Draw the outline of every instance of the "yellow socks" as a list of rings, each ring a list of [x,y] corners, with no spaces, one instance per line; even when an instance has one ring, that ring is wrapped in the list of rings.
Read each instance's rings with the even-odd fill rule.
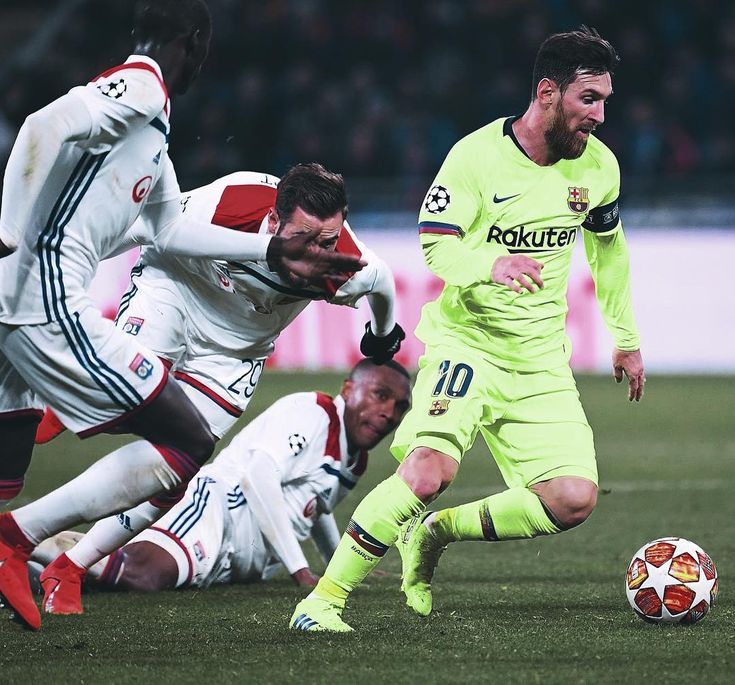
[[[427,518],[426,523],[442,545],[461,540],[484,540],[493,541],[530,538],[560,532],[561,528],[552,520],[537,495],[527,488],[512,488],[478,501],[438,511]]]
[[[358,506],[323,576],[310,596],[327,600],[334,604],[343,605],[348,595],[370,573],[397,538],[399,528],[412,517],[424,510],[425,506],[395,473],[380,484],[366,496]]]

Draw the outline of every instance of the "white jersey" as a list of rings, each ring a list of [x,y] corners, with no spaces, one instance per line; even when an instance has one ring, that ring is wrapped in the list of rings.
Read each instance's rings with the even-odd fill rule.
[[[334,508],[354,487],[367,466],[367,452],[361,451],[349,452],[344,424],[344,399],[315,392],[305,392],[285,396],[248,424],[216,458],[213,463],[205,466],[189,484],[186,495],[155,525],[139,534],[132,542],[145,540],[161,546],[172,555],[179,569],[178,585],[205,587],[213,583],[248,582],[268,579],[281,562],[262,529],[252,503],[248,501],[246,493],[253,497],[263,480],[273,477],[274,467],[279,473],[283,500],[281,504],[271,499],[268,508],[285,507],[292,533],[300,543],[308,539],[318,518],[330,514]],[[270,461],[268,474],[252,468],[252,459],[257,452],[267,454]],[[305,560],[295,564],[294,569],[306,566]]]
[[[90,135],[82,141],[64,142],[24,226],[14,226],[12,198],[5,198],[2,221],[20,236],[16,252],[0,261],[0,322],[14,324],[46,323],[70,317],[89,302],[86,293],[100,259],[115,249],[146,204],[157,205],[156,212],[161,213],[161,203],[176,203],[181,195],[167,151],[169,128],[169,101],[159,66],[148,57],[133,55],[123,64],[105,72],[88,83],[70,91],[88,111],[92,124]]]
[[[245,472],[245,465],[252,451],[261,451],[269,455],[281,471],[281,483],[292,525],[298,539],[302,541],[309,537],[314,520],[319,514],[332,512],[335,507],[354,487],[367,466],[367,453],[363,451],[349,453],[344,423],[344,399],[340,396],[333,398],[320,392],[303,392],[289,395],[279,400],[257,417],[235,436],[229,445],[223,449],[208,468],[220,481],[225,480],[232,484],[232,493],[238,491]],[[235,518],[236,510],[246,498],[231,494],[230,510]]]
[[[320,286],[295,288],[271,271],[265,261],[227,262],[162,254],[151,247],[143,247],[139,264],[134,268],[129,291],[123,296],[118,319],[125,324],[127,303],[134,297],[139,284],[170,290],[172,280],[186,304],[188,334],[196,341],[208,341],[213,354],[229,354],[241,358],[267,357],[273,350],[276,338],[312,300],[324,299],[332,303],[357,307],[359,299],[372,291],[380,275],[388,266],[358,240],[346,221],[336,245],[337,252],[361,256],[368,264],[358,273],[344,273],[341,278],[325,280]],[[213,224],[223,229],[267,235],[267,214],[275,203],[278,178],[264,173],[236,172],[183,195],[182,202],[184,217]]]

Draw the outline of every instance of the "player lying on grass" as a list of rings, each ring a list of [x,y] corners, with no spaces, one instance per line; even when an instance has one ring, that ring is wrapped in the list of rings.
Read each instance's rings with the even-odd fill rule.
[[[282,565],[298,585],[313,586],[318,578],[311,572],[299,543],[313,537],[324,563],[328,562],[340,538],[332,510],[352,490],[367,466],[367,453],[397,426],[409,406],[410,384],[407,371],[393,360],[379,366],[367,359],[356,364],[335,399],[319,392],[296,393],[282,398],[248,424],[211,463],[203,467],[190,483],[185,496],[156,524],[140,534],[128,544],[91,567],[87,576],[96,586],[143,591],[155,591],[187,586],[206,587],[214,583],[256,582],[270,578]],[[47,564],[83,535],[66,531],[38,545],[31,559]]]
[[[363,245],[346,225],[346,193],[342,177],[316,164],[301,164],[290,169],[281,180],[264,173],[237,172],[183,196],[184,220],[209,221],[224,228],[262,236],[274,234],[285,237],[318,230],[319,247],[360,258],[366,266],[356,273],[348,272],[313,285],[294,285],[293,279],[273,272],[264,261],[226,262],[175,258],[145,247],[132,273],[131,286],[122,298],[116,327],[152,350],[167,364],[186,396],[193,402],[214,435],[222,438],[246,408],[255,391],[268,355],[273,351],[276,337],[312,300],[323,299],[336,304],[355,306],[363,295],[368,297],[372,317],[361,346],[364,353],[380,363],[393,357],[404,334],[394,318],[394,288],[392,276],[385,263]],[[43,575],[44,610],[51,613],[81,613],[78,578],[93,564],[128,541],[158,518],[183,495],[185,485],[125,512],[98,522],[79,544],[48,567]],[[25,516],[32,514],[39,522],[49,515],[69,521],[64,529],[83,519],[77,492],[92,491],[95,482],[83,474],[76,481],[18,510]],[[126,459],[137,460],[142,443],[133,443],[118,450]],[[132,233],[146,228],[136,224]]]
[[[494,121],[458,142],[447,156],[419,213],[420,240],[428,266],[446,282],[440,298],[424,307],[416,335],[427,344],[412,395],[412,408],[395,436],[391,451],[401,463],[396,474],[377,486],[358,506],[332,559],[314,591],[294,609],[290,624],[293,629],[351,631],[341,616],[348,595],[378,563],[390,546],[396,542],[403,560],[403,589],[410,607],[426,616],[432,609],[431,578],[445,545],[461,540],[504,541],[559,533],[582,523],[595,508],[597,491],[597,471],[593,439],[569,365],[570,347],[565,333],[566,291],[573,246],[580,228],[603,316],[614,338],[613,367],[617,381],[629,376],[629,399],[639,400],[643,392],[644,372],[631,300],[628,253],[618,213],[619,169],[613,153],[590,133],[604,121],[605,102],[612,92],[611,73],[619,60],[612,46],[594,31],[586,28],[549,37],[540,47],[534,68],[532,99],[524,115]],[[503,492],[454,508],[424,514],[427,504],[449,486],[479,432],[483,436],[509,488]]]

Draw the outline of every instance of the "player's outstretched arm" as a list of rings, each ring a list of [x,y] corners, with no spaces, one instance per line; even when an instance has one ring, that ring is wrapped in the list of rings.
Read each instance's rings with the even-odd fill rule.
[[[321,557],[325,564],[329,562],[340,541],[341,536],[333,514],[325,512],[318,516],[312,528],[312,537]]]
[[[344,271],[359,271],[364,263],[357,257],[327,251],[317,245],[318,231],[300,234],[287,238],[271,235],[242,233],[234,231],[196,219],[181,211],[179,185],[170,159],[166,156],[162,161],[162,173],[145,206],[141,218],[134,226],[134,240],[140,244],[151,244],[160,252],[185,256],[227,260],[232,262],[268,260],[270,267],[292,280],[301,278],[303,283],[310,283]]]
[[[63,145],[68,142],[87,138],[91,133],[93,122],[88,110],[76,93],[68,93],[40,110],[28,116],[21,128],[11,151],[5,172],[0,215],[0,258],[15,250],[24,232],[35,204]]]
[[[643,395],[646,378],[645,375],[644,366],[640,350],[626,351],[614,348],[612,357],[613,371],[616,382],[621,383],[625,375],[628,379],[629,384],[628,397],[629,401],[639,401]]]
[[[307,561],[291,524],[281,482],[281,472],[276,462],[265,451],[253,450],[246,461],[246,470],[241,481],[241,487],[261,531],[296,584],[309,583],[310,574]]]
[[[371,253],[367,253],[370,255],[369,263],[375,273],[375,277],[367,296],[371,312],[371,321],[365,324],[365,333],[361,339],[360,350],[363,355],[370,358],[377,364],[381,364],[391,359],[399,352],[402,342],[405,338],[405,333],[403,329],[395,320],[395,287],[392,273],[384,261]]]
[[[640,351],[640,339],[633,313],[628,251],[622,227],[618,224],[611,233],[601,235],[585,229],[583,235],[585,250],[595,285],[596,295],[604,321],[613,338],[615,346],[613,353],[613,371],[617,382],[622,382],[624,373],[629,379],[629,400],[640,401],[645,383],[644,367]]]

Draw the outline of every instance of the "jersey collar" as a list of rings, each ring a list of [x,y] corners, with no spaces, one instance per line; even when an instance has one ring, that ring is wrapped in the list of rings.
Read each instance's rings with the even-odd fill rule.
[[[518,140],[513,130],[512,124],[520,118],[520,115],[507,117],[503,124],[503,135],[509,137],[521,153],[528,159],[532,161],[527,153]]]
[[[163,75],[160,67],[156,61],[147,55],[133,54],[126,59],[125,64],[133,62],[142,62],[147,64],[154,68],[158,75],[163,81]]]

